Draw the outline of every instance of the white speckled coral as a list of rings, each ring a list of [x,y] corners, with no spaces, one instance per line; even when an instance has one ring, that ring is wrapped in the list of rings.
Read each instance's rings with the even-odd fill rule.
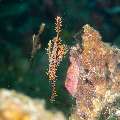
[[[76,107],[73,114],[75,120],[96,120],[100,113],[103,109],[108,103],[112,104],[115,99],[120,96],[120,68],[118,67],[120,60],[120,50],[107,45],[101,41],[101,37],[98,31],[97,31],[89,25],[85,25],[84,27],[83,25],[82,44],[78,47],[74,46],[77,49],[72,49],[74,47],[71,48],[70,53],[70,65],[67,72],[67,76],[66,78],[65,85],[69,93],[76,98]],[[78,39],[82,35],[78,34],[76,35],[79,35]]]

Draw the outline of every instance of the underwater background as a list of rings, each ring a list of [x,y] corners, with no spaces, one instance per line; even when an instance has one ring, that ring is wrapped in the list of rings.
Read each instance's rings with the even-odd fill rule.
[[[56,101],[50,104],[49,98],[51,94],[51,88],[48,77],[46,74],[48,67],[48,56],[45,49],[48,47],[48,42],[55,36],[54,25],[56,16],[61,16],[63,21],[62,34],[62,39],[63,43],[72,46],[77,42],[72,38],[76,32],[80,31],[83,25],[88,24],[92,25],[96,29],[100,32],[102,36],[104,41],[116,46],[119,48],[120,46],[120,0],[0,0],[0,88],[3,88],[15,90],[33,98],[45,99],[46,104],[46,108],[50,110],[55,109],[64,112],[65,116],[69,116],[71,112],[72,108],[74,104],[74,100],[69,94],[65,88],[64,84],[66,76],[66,73],[69,63],[68,55],[65,56],[58,69],[57,74],[57,84],[56,82],[57,92],[58,96],[56,97]],[[31,53],[32,49],[32,38],[33,34],[37,34],[40,24],[44,22],[45,23],[45,27],[44,31],[41,36],[41,48],[33,58],[32,65],[30,62]]]

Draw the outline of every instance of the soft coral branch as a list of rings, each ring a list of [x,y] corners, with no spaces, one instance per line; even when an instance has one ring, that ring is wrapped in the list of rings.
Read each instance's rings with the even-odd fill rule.
[[[51,83],[52,90],[51,101],[54,101],[54,97],[55,98],[57,94],[56,93],[55,84],[56,86],[56,79],[57,75],[56,74],[58,66],[62,60],[65,54],[66,54],[67,48],[66,50],[66,45],[65,45],[61,43],[61,39],[60,35],[62,24],[62,18],[58,16],[54,19],[56,20],[55,26],[56,24],[55,29],[56,33],[57,33],[56,37],[54,37],[52,41],[50,40],[48,44],[47,55],[48,53],[49,59],[49,65],[48,74],[47,72],[50,81]]]

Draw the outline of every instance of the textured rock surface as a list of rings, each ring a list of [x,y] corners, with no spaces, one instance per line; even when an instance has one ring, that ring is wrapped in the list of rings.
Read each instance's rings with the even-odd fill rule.
[[[19,93],[14,92],[16,91],[11,91],[3,89],[1,90],[0,91],[0,120],[65,120],[65,119],[64,115],[60,112],[55,112],[49,111],[45,109],[45,102],[42,100],[34,100],[26,96]]]
[[[66,88],[72,96],[76,98],[76,107],[72,116],[75,120],[81,119],[86,120],[95,120],[99,115],[99,114],[105,106],[109,103],[113,103],[114,100],[119,96],[120,96],[120,50],[116,48],[111,47],[101,41],[101,37],[99,33],[93,28],[88,25],[84,25],[86,26],[83,26],[82,43],[77,45],[73,47],[71,47],[70,54],[70,65],[67,72],[67,75],[65,83]],[[79,40],[81,39],[79,39],[81,35],[80,34],[76,34],[75,38]]]

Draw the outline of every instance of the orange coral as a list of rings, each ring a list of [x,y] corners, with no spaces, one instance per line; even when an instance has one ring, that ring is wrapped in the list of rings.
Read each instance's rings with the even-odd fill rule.
[[[56,77],[57,68],[63,58],[63,57],[66,53],[66,47],[63,43],[62,45],[60,35],[62,25],[62,21],[61,17],[58,16],[56,17],[55,30],[57,34],[56,37],[54,37],[52,41],[50,40],[48,44],[47,55],[48,53],[49,59],[49,68],[48,73],[47,73],[52,86],[52,93],[51,100],[53,101],[56,95],[55,85],[56,79],[57,75]]]

